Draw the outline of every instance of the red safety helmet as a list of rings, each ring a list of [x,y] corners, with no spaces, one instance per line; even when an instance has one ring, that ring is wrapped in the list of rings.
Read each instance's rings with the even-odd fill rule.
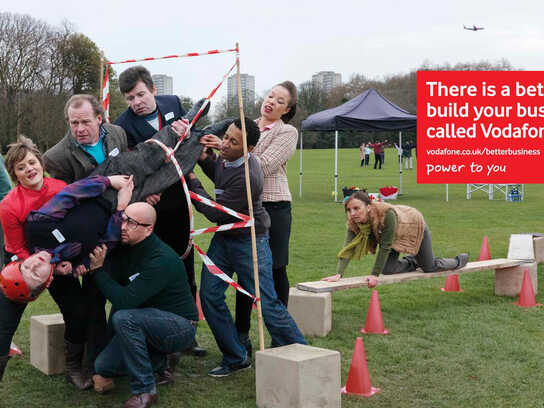
[[[5,297],[15,302],[22,303],[26,303],[35,300],[50,284],[53,278],[53,274],[54,264],[51,264],[51,268],[49,276],[45,284],[41,286],[39,290],[37,290],[32,294],[23,277],[20,270],[21,261],[14,261],[5,266],[0,272],[0,287]]]

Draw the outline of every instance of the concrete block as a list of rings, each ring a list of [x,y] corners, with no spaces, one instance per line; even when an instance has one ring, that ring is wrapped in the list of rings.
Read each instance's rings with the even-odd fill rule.
[[[500,296],[518,296],[520,292],[524,271],[526,269],[528,270],[531,277],[532,285],[536,295],[538,292],[537,263],[535,262],[531,262],[529,263],[525,263],[519,266],[504,268],[495,270],[495,295]]]
[[[533,246],[533,234],[511,234],[509,242],[508,259],[533,260],[535,259],[535,254]]]
[[[64,334],[65,328],[63,319],[61,314],[44,315],[32,316],[30,319],[30,361],[32,365],[47,375],[63,373],[65,368],[64,349]]]
[[[544,263],[544,237],[535,237],[533,242],[534,246],[535,258],[535,262],[540,263]]]
[[[298,344],[290,345],[256,352],[256,387],[257,407],[262,408],[332,408],[341,406],[340,382],[341,368],[340,352]]]
[[[325,337],[330,331],[332,326],[332,301],[330,292],[322,293],[316,293],[299,290],[295,288],[290,288],[289,297],[288,310],[291,315],[304,335]]]

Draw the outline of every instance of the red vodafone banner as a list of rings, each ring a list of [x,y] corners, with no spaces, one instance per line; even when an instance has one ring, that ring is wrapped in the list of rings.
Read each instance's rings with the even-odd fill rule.
[[[417,79],[417,183],[483,183],[496,184],[519,183],[544,183],[544,72],[532,71],[418,71]]]

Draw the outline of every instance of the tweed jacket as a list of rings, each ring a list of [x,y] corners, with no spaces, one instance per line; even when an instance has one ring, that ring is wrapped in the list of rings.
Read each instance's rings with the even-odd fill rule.
[[[55,145],[46,151],[43,156],[46,170],[52,177],[62,180],[69,184],[88,176],[94,170],[97,165],[96,161],[89,154],[79,147],[70,130],[69,130],[65,136]],[[103,126],[106,132],[104,138],[106,156],[115,155],[128,150],[126,133],[121,127],[104,122]]]
[[[279,120],[269,131],[262,132],[259,140],[252,153],[258,158],[264,177],[263,195],[262,200],[266,202],[291,201],[291,198],[286,171],[287,160],[295,153],[298,139],[298,133],[296,128]],[[255,121],[259,124],[259,118]]]

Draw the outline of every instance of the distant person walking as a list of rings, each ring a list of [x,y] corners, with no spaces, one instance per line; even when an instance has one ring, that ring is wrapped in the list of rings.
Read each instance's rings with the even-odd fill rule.
[[[361,162],[360,167],[364,167],[365,165],[365,144],[363,141],[360,146],[360,156]]]
[[[384,161],[384,159],[383,154],[384,150],[383,146],[389,141],[385,141],[380,143],[377,142],[367,145],[373,149],[375,157],[374,169],[376,169],[379,163],[379,169],[381,169]]]
[[[369,144],[366,144],[365,147],[365,166],[367,166],[368,168],[369,164],[370,156],[372,152],[372,150],[369,146]]]

